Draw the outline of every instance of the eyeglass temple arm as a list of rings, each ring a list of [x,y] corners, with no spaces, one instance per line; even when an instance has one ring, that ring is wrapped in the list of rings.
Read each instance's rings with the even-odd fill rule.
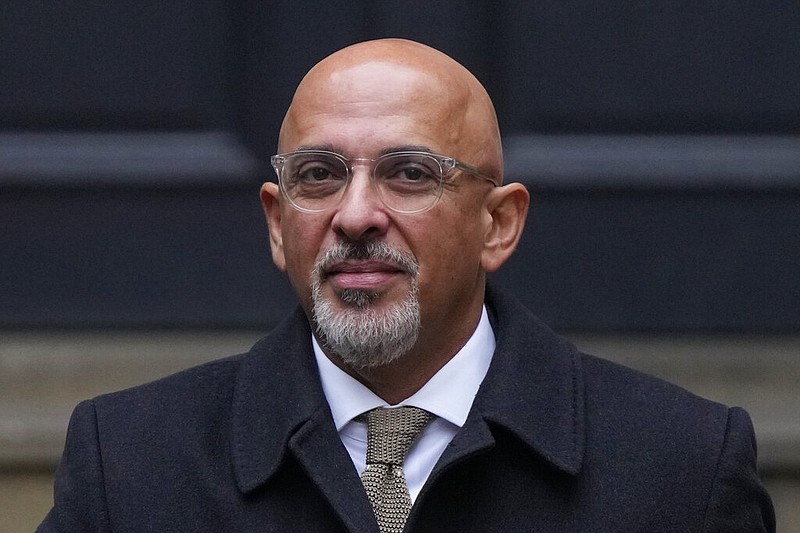
[[[472,166],[457,160],[454,160],[454,166],[465,172],[490,182],[496,187],[499,185],[495,179],[485,174],[475,167]]]

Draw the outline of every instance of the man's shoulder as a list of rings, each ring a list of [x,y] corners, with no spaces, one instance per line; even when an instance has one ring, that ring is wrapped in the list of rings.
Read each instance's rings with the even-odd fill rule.
[[[301,340],[306,334],[296,315],[289,315],[286,319],[253,345],[247,352],[226,356],[185,369],[153,381],[122,390],[101,395],[88,402],[94,404],[96,409],[143,414],[150,412],[163,415],[181,409],[185,411],[207,409],[215,404],[228,404],[233,401],[237,387],[248,386],[254,379],[262,386],[267,388],[274,386],[269,382],[274,376],[287,373],[287,368],[296,364],[297,359],[301,358]]]
[[[115,420],[150,419],[185,418],[200,415],[208,416],[215,405],[223,408],[231,403],[236,382],[242,363],[250,355],[246,353],[226,357],[195,366],[144,384],[98,396],[86,403],[93,405],[99,419],[112,424]]]
[[[595,356],[581,354],[583,380],[585,418],[587,422],[588,442],[612,444],[617,453],[631,461],[647,449],[647,465],[662,464],[681,464],[708,467],[710,476],[716,461],[732,431],[743,442],[751,442],[753,438],[752,421],[742,408],[733,408],[703,397],[668,381]]]
[[[657,404],[660,408],[666,404],[677,403],[693,405],[711,410],[726,409],[724,405],[702,397],[682,387],[664,379],[595,355],[578,352],[579,356],[587,395],[617,398],[619,402],[628,403],[632,402],[647,404]]]
[[[513,338],[498,338],[498,346],[503,346],[504,363],[495,383],[503,390],[508,390],[508,382],[514,383],[509,372],[529,375],[538,384],[511,393],[525,396],[540,410],[554,409],[558,405],[586,422],[589,435],[613,441],[634,436],[638,439],[672,441],[675,437],[691,435],[691,441],[717,442],[725,432],[731,415],[743,419],[749,426],[749,417],[736,408],[733,415],[728,407],[698,395],[670,382],[597,356],[584,353],[567,340],[550,330],[509,294],[494,292],[492,302],[498,311],[499,333]],[[535,390],[550,390],[547,398]],[[536,376],[541,374],[548,376],[544,383]],[[562,399],[558,402],[553,401],[553,394]]]
[[[672,406],[688,407],[717,414],[724,413],[727,407],[701,397],[679,386],[662,379],[598,356],[585,353],[577,348],[568,340],[551,330],[510,294],[494,288],[491,303],[498,307],[499,316],[505,316],[500,322],[500,334],[512,337],[511,341],[502,338],[502,345],[513,351],[523,353],[529,371],[536,372],[545,364],[561,370],[563,379],[569,376],[581,383],[587,401],[614,404],[629,411],[635,408],[646,409],[663,409]]]
[[[586,397],[588,401],[601,403],[609,408],[615,407],[627,413],[641,411],[649,414],[654,411],[664,414],[675,413],[684,418],[694,415],[700,415],[726,418],[728,407],[715,401],[708,399],[666,380],[597,356],[580,353]]]

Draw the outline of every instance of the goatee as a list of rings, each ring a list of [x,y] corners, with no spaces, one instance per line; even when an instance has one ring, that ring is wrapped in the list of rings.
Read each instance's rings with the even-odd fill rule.
[[[419,267],[415,258],[410,254],[395,249],[381,241],[337,243],[327,250],[316,262],[312,275],[312,320],[315,331],[321,343],[340,357],[346,365],[356,368],[373,368],[389,364],[409,352],[416,342],[420,328],[420,314],[417,278]],[[373,260],[389,262],[398,266],[409,274],[411,288],[403,299],[384,310],[377,310],[374,304],[382,297],[379,292],[362,289],[345,289],[336,293],[341,309],[337,309],[332,301],[324,295],[321,287],[326,270],[333,262],[352,260]]]

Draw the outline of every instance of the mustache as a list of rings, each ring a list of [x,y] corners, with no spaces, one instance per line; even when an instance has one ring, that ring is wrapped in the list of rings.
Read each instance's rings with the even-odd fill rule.
[[[365,242],[339,242],[326,249],[316,262],[314,269],[317,278],[322,277],[327,270],[337,262],[349,260],[367,260],[380,261],[394,264],[407,273],[413,276],[417,275],[420,265],[412,254],[395,248],[382,241],[367,241]]]

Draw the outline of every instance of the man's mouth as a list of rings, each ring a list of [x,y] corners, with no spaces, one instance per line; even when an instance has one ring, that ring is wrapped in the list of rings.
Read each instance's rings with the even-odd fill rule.
[[[331,283],[334,288],[339,290],[352,289],[377,290],[387,285],[400,276],[404,276],[408,274],[405,269],[394,263],[380,260],[375,260],[347,259],[349,260],[336,261],[323,270],[323,279]]]
[[[398,281],[415,279],[419,268],[416,260],[411,254],[395,249],[384,242],[374,241],[363,243],[338,243],[326,250],[315,266],[313,279],[317,286],[324,283],[329,284],[333,291],[339,293],[350,290],[359,290],[371,292],[375,294],[385,291]]]

